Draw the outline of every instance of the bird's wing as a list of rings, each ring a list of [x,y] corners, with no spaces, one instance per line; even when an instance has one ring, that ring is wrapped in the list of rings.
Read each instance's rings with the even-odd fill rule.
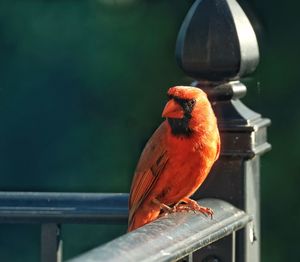
[[[159,176],[165,167],[168,161],[168,153],[166,149],[166,141],[167,127],[164,121],[160,126],[154,133],[146,145],[142,153],[139,161],[137,165],[132,184],[130,193],[129,204],[129,225],[136,210],[147,196],[153,187]]]

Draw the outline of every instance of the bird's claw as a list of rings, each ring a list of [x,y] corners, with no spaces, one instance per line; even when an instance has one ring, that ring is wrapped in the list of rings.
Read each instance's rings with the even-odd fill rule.
[[[164,217],[169,214],[179,212],[187,212],[192,211],[195,213],[200,212],[205,215],[211,217],[211,219],[213,218],[213,214],[214,214],[213,210],[210,208],[199,205],[197,202],[191,199],[188,198],[183,200],[184,203],[180,202],[179,202],[175,205],[172,207],[170,207],[162,203],[155,199],[155,203],[159,204],[163,212],[158,216],[160,217]]]
[[[200,212],[207,216],[210,216],[212,220],[214,213],[212,209],[207,207],[204,207],[200,205],[195,201],[193,200],[191,200],[184,204],[182,204],[184,203],[175,205],[172,209],[173,212],[184,212],[193,211],[194,213],[199,212]]]

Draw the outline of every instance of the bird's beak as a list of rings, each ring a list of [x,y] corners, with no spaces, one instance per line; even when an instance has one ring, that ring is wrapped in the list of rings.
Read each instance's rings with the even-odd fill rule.
[[[166,104],[166,105],[162,113],[162,117],[169,118],[175,118],[179,119],[184,117],[184,112],[181,106],[172,99]]]

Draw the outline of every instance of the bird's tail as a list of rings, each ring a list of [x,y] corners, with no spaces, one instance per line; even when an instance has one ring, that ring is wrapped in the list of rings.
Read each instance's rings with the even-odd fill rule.
[[[129,221],[128,226],[128,232],[130,232],[148,223],[152,221],[147,221],[144,217],[142,213],[141,213],[138,209],[134,215],[133,215]]]
[[[135,219],[133,218],[130,222],[129,224],[128,222],[128,228],[127,232],[130,232],[136,229],[137,228],[139,227],[135,225],[136,223],[135,224]]]
[[[147,222],[144,223],[134,215],[131,219],[128,224],[128,228],[127,232],[130,232],[146,224]]]
[[[151,222],[158,218],[160,211],[160,209],[154,210],[152,209],[150,212],[146,210],[142,209],[137,209],[134,214],[129,217],[128,228],[128,232],[130,232]]]

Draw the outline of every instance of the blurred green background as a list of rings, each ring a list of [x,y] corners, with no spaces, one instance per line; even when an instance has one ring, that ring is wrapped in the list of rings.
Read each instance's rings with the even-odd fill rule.
[[[193,0],[62,0],[58,1],[34,0],[0,0],[0,7],[0,187],[0,191],[59,191],[82,192],[128,192],[135,165],[144,143],[161,121],[160,115],[165,99],[166,88],[178,84],[189,84],[190,80],[178,69],[174,56],[175,41],[181,23]],[[300,198],[299,186],[300,182],[298,152],[300,124],[298,70],[300,37],[297,31],[297,18],[298,6],[292,2],[282,3],[253,0],[238,1],[246,8],[260,40],[261,62],[253,77],[245,79],[249,93],[243,100],[247,105],[264,116],[272,119],[272,126],[269,130],[269,140],[274,149],[262,158],[262,261],[296,261],[300,259],[298,222],[300,218],[298,203]],[[27,261],[39,261],[39,226],[0,225],[0,261],[20,262]],[[65,225],[63,229],[64,247],[64,258],[69,258],[126,232],[126,225]]]

